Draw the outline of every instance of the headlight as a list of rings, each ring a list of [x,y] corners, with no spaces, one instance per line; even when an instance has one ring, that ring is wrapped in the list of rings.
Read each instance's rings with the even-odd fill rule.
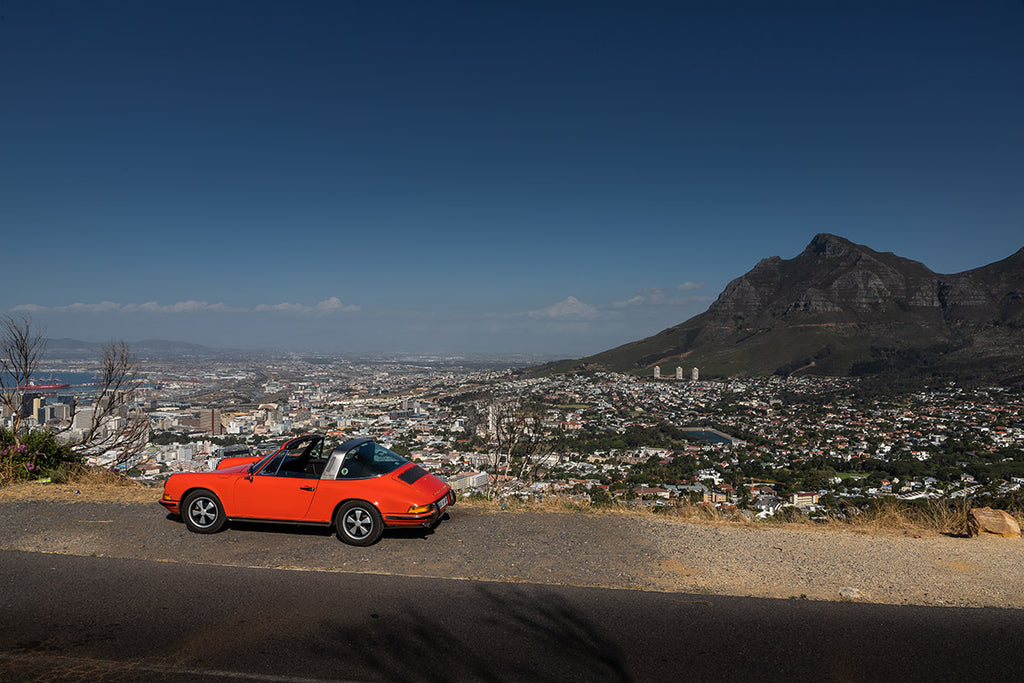
[[[423,514],[429,512],[431,508],[431,505],[423,505],[419,506],[411,506],[408,511],[408,514]]]

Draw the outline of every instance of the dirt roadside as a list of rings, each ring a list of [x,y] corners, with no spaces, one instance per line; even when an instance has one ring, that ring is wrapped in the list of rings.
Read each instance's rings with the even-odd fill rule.
[[[897,533],[882,535],[803,526],[753,528],[702,524],[645,515],[538,512],[495,512],[458,504],[434,532],[390,532],[371,548],[356,548],[340,543],[328,529],[236,524],[213,536],[193,535],[156,504],[156,491],[123,491],[117,494],[128,502],[110,502],[111,495],[53,487],[40,495],[0,491],[0,550],[138,558],[158,561],[311,570],[374,573],[782,598],[859,601],[896,604],[1024,608],[1024,540],[989,537],[965,538]]]

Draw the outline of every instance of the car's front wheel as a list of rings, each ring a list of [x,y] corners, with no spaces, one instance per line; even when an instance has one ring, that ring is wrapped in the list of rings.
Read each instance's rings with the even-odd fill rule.
[[[340,507],[335,518],[335,525],[338,538],[345,543],[358,546],[368,546],[373,544],[381,537],[384,527],[382,517],[374,505],[364,501],[349,501]]]
[[[219,531],[224,525],[226,520],[221,503],[214,493],[206,490],[198,490],[192,492],[185,497],[182,507],[182,515],[187,528],[194,533],[210,534]]]

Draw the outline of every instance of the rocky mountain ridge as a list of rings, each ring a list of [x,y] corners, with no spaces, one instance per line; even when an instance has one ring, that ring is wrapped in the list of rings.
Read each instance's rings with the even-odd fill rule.
[[[702,376],[741,376],[804,373],[835,375],[892,374],[973,379],[1004,384],[1024,383],[1024,249],[998,262],[953,275],[936,274],[921,263],[886,252],[878,252],[835,235],[824,233],[815,236],[804,250],[793,259],[765,258],[746,274],[730,282],[707,311],[659,334],[582,359],[549,365],[546,371],[610,370],[646,374],[656,365],[700,368]]]

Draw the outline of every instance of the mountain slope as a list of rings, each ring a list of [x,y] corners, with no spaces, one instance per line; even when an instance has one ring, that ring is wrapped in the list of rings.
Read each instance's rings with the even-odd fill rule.
[[[802,253],[787,261],[775,256],[762,260],[750,271],[730,283],[706,312],[648,338],[582,359],[548,366],[547,371],[606,370],[645,373],[658,364],[670,375],[676,366],[699,367],[703,376],[742,376],[801,373],[855,375],[888,372],[968,377],[1018,384],[1024,377],[1024,249],[999,262],[954,275],[938,275],[919,262],[874,250],[831,234],[818,234]]]

